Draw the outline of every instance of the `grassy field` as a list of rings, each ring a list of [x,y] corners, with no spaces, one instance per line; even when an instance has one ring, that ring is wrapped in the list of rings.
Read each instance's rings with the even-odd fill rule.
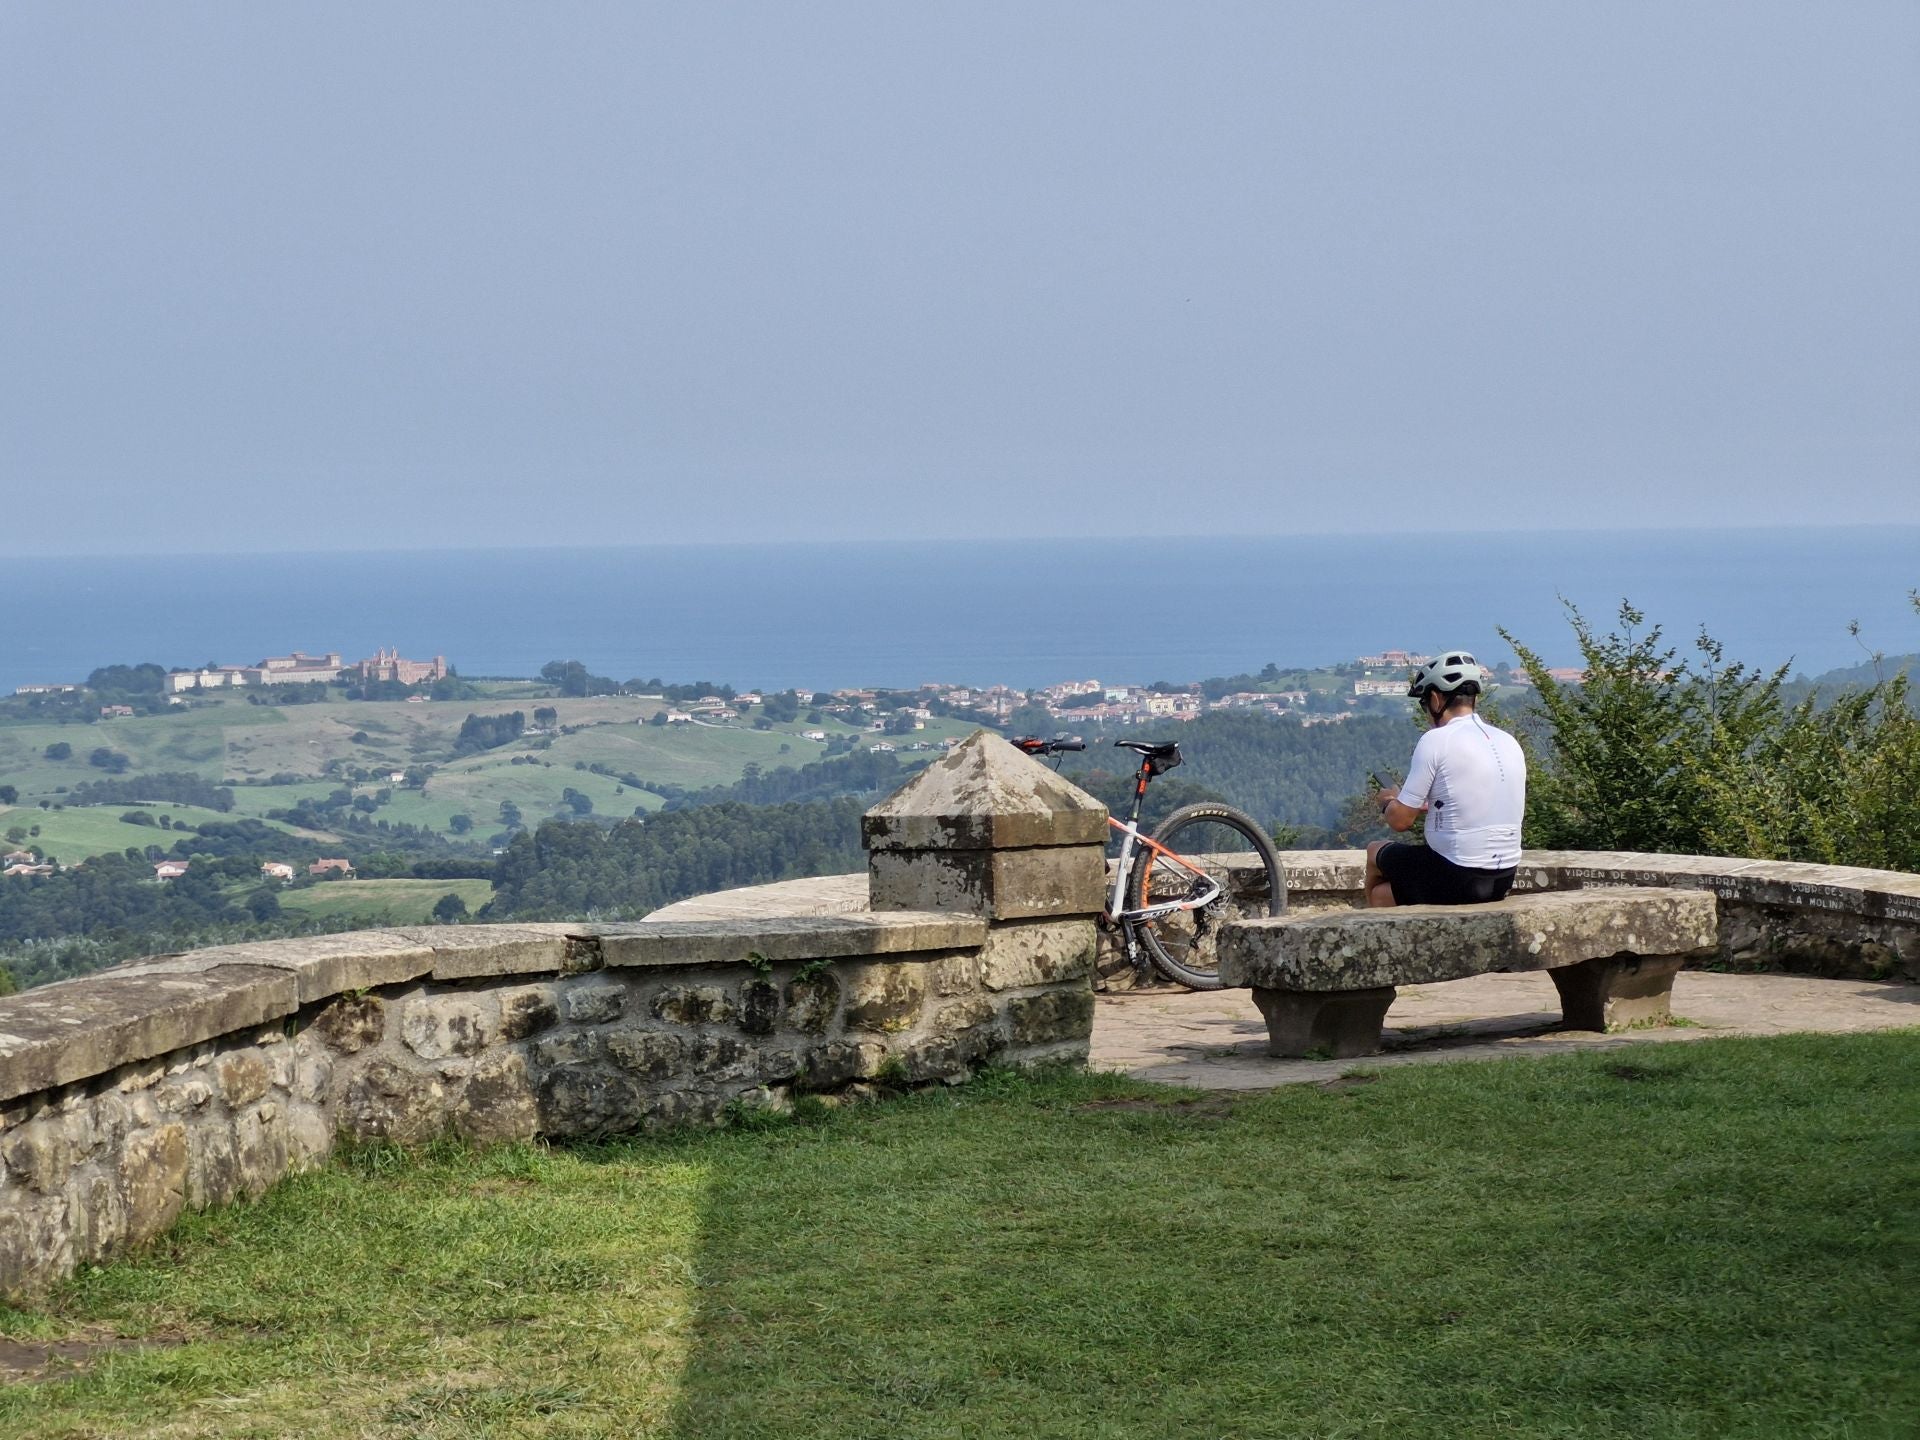
[[[831,719],[785,721],[766,731],[753,729],[757,709],[726,725],[654,726],[641,723],[661,709],[661,702],[643,697],[551,698],[532,693],[437,703],[345,702],[279,707],[250,705],[238,698],[209,700],[163,715],[81,725],[0,725],[0,781],[19,788],[23,811],[42,798],[58,800],[77,785],[110,777],[87,760],[102,745],[129,756],[129,775],[182,769],[212,780],[259,782],[280,774],[301,777],[289,784],[235,784],[235,816],[259,818],[309,797],[323,797],[345,782],[324,777],[329,764],[377,772],[383,778],[350,786],[359,795],[387,787],[386,774],[424,763],[436,769],[425,791],[397,789],[380,818],[449,832],[453,815],[469,815],[477,842],[498,830],[500,803],[511,800],[529,824],[559,812],[565,787],[590,797],[596,815],[624,817],[662,804],[661,796],[573,767],[596,765],[658,784],[691,788],[728,785],[749,767],[799,767],[822,758],[826,745],[803,737],[814,730],[867,745],[884,741],[905,748],[971,733],[971,725],[937,720],[909,736],[887,737]],[[468,714],[531,713],[542,704],[555,708],[563,734],[532,736],[475,756],[452,758],[460,727]],[[154,838],[123,839],[116,828],[123,806],[67,811],[54,852],[66,861]],[[46,747],[65,741],[75,753],[63,762],[45,759]]]
[[[521,809],[525,823],[532,825],[559,811],[563,789],[572,788],[589,797],[598,816],[629,817],[637,807],[656,810],[662,802],[658,795],[624,788],[617,780],[568,767],[512,766],[503,757],[492,762],[447,767],[436,773],[424,791],[396,790],[388,806],[379,811],[382,818],[447,830],[452,815],[465,812],[474,822],[476,836],[489,835],[498,829],[500,802],[509,800]]]
[[[374,879],[370,880],[331,881],[279,893],[282,910],[321,919],[358,919],[372,926],[430,923],[434,906],[446,893],[457,893],[473,913],[491,898],[492,882],[482,879],[419,880],[411,879]]]
[[[127,755],[133,771],[187,771],[217,780],[223,776],[229,736],[234,731],[266,733],[283,727],[280,710],[230,703],[148,717],[122,718],[89,725],[0,725],[0,776],[31,798],[54,794],[61,788],[106,778],[106,772],[87,763],[92,750],[103,747]],[[72,758],[62,761],[47,760],[45,748],[63,742],[72,747]]]
[[[0,835],[17,828],[38,828],[40,832],[23,843],[68,863],[88,856],[120,851],[132,846],[158,845],[166,850],[182,837],[179,832],[127,823],[119,817],[130,811],[141,810],[156,816],[165,813],[176,821],[196,826],[210,822],[226,822],[237,818],[239,812],[225,813],[194,806],[152,804],[135,806],[85,807],[43,811],[33,806],[0,807]],[[268,822],[272,827],[289,834],[302,833],[277,822]]]
[[[1022,1440],[1442,1440],[1907,1437],[1920,1432],[1920,1148],[1920,1033],[1716,1041],[1553,1058],[1409,1068],[1265,1094],[1199,1097],[1101,1076],[991,1077],[970,1087],[730,1132],[568,1149],[360,1151],[249,1206],[188,1220],[150,1257],[87,1272],[35,1312],[0,1312],[0,1332],[16,1340],[147,1338],[151,1347],[99,1352],[77,1377],[0,1388],[0,1434],[54,1440],[85,1436],[652,1436],[683,1440],[803,1440],[807,1437],[1018,1437]]]

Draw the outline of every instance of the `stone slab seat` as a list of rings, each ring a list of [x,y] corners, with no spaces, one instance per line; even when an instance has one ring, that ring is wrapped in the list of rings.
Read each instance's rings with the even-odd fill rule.
[[[1250,987],[1269,1027],[1269,1053],[1282,1058],[1324,1053],[1343,1058],[1378,1052],[1384,1018],[1399,985],[1432,983],[1493,972],[1548,970],[1559,993],[1567,1028],[1606,1031],[1666,1018],[1673,976],[1687,959],[1712,953],[1718,944],[1715,897],[1706,891],[1623,887],[1521,895],[1485,905],[1408,907],[1315,913],[1235,922],[1220,933],[1220,972],[1227,986]]]

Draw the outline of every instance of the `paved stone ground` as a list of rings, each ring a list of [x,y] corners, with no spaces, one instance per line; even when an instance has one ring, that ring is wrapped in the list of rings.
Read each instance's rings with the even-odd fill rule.
[[[1648,1042],[1673,1043],[1717,1036],[1855,1032],[1920,1026],[1920,985],[1888,984],[1776,974],[1740,975],[1688,970],[1676,978],[1672,1011],[1688,1024],[1615,1035],[1560,1031],[1557,995],[1546,973],[1500,974],[1401,989],[1388,1015],[1383,1053],[1357,1060],[1281,1060],[1265,1055],[1266,1028],[1247,991],[1196,992],[1149,990],[1098,996],[1090,1063],[1147,1080],[1210,1089],[1263,1089],[1285,1084],[1327,1081],[1353,1069],[1610,1048]]]

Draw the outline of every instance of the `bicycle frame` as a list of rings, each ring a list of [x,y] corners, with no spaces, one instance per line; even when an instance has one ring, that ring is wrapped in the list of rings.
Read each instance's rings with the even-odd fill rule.
[[[1117,741],[1140,755],[1130,812],[1124,821],[1109,814],[1106,822],[1121,836],[1108,896],[1098,921],[1105,931],[1119,930],[1126,956],[1140,975],[1150,966],[1191,989],[1215,989],[1221,985],[1216,968],[1205,956],[1215,917],[1204,913],[1227,897],[1228,883],[1141,830],[1140,817],[1149,780],[1181,763],[1178,744]],[[1285,907],[1285,883],[1279,861],[1256,820],[1226,804],[1204,803],[1175,809],[1161,825],[1170,838],[1183,837],[1198,824],[1215,821],[1251,844],[1265,868],[1270,887],[1268,913],[1277,914]],[[1011,743],[1030,757],[1055,757],[1055,770],[1064,752],[1086,750],[1085,741],[1062,732],[1049,740],[1034,736],[1015,737]],[[1155,901],[1156,887],[1152,867],[1162,862],[1179,869],[1171,887],[1187,892]],[[1183,912],[1193,916],[1191,931],[1183,925],[1162,927],[1157,922]],[[1137,892],[1138,908],[1127,908],[1130,891]],[[1130,883],[1136,863],[1142,870],[1137,886]],[[1235,907],[1228,906],[1219,918],[1230,921]]]
[[[1123,928],[1130,959],[1135,945],[1134,924],[1183,911],[1197,910],[1212,903],[1224,889],[1211,875],[1142,832],[1138,821],[1149,778],[1153,772],[1144,759],[1138,771],[1130,814],[1125,823],[1108,815],[1108,824],[1124,836],[1115,868],[1112,890],[1104,919]],[[1131,910],[1125,909],[1125,889],[1137,846],[1143,846],[1155,853],[1156,858],[1180,866],[1202,882],[1201,889],[1187,896]],[[1143,885],[1143,899],[1149,888]]]
[[[1116,865],[1113,888],[1105,917],[1112,923],[1128,924],[1132,922],[1157,919],[1176,912],[1196,910],[1210,904],[1222,893],[1223,887],[1211,875],[1141,832],[1136,817],[1123,823],[1108,815],[1108,824],[1124,836]],[[1204,889],[1191,895],[1131,910],[1123,909],[1126,884],[1136,845],[1150,849],[1161,860],[1170,862],[1189,872],[1204,884]],[[1131,930],[1127,940],[1132,943]]]

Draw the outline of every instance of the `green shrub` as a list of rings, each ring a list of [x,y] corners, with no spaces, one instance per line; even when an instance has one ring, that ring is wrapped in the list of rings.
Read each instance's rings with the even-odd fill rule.
[[[1920,871],[1920,727],[1903,673],[1883,678],[1866,690],[1814,696],[1790,707],[1781,696],[1786,667],[1769,672],[1726,662],[1720,645],[1703,631],[1689,660],[1663,644],[1661,627],[1645,628],[1644,614],[1623,602],[1618,630],[1600,635],[1571,604],[1569,615],[1587,670],[1580,685],[1556,683],[1537,654],[1506,632],[1539,695],[1538,712],[1519,726],[1532,758],[1525,832],[1530,844],[1553,848],[1720,854]]]

